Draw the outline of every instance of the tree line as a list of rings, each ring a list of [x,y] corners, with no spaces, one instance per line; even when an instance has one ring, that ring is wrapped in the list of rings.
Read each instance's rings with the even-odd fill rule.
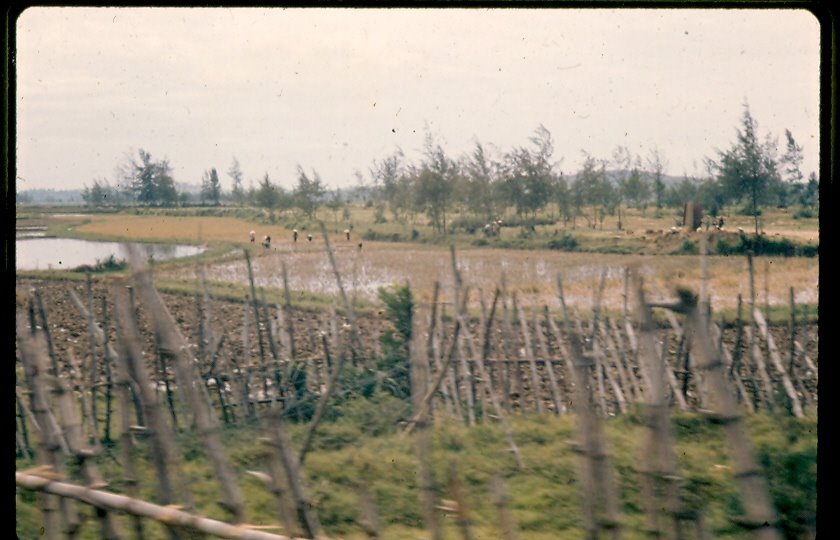
[[[203,172],[198,204],[255,206],[282,212],[296,210],[310,219],[323,206],[350,219],[346,204],[352,197],[373,208],[375,222],[415,223],[419,216],[424,216],[435,231],[442,234],[451,228],[453,214],[472,217],[472,223],[490,223],[513,210],[519,222],[534,227],[546,210],[574,229],[581,220],[587,228],[603,227],[605,216],[618,216],[618,228],[622,227],[623,211],[630,207],[659,214],[666,208],[679,207],[689,201],[699,202],[712,216],[730,210],[753,216],[759,233],[762,206],[799,207],[804,216],[818,212],[819,179],[812,171],[806,181],[802,169],[803,149],[787,129],[782,150],[770,132],[762,137],[746,102],[731,146],[704,160],[705,174],[700,177],[684,175],[680,181],[666,183],[667,160],[656,147],[645,156],[633,155],[626,146],[616,146],[610,157],[600,158],[583,151],[583,164],[577,172],[567,175],[559,169],[563,158],[555,159],[553,135],[541,124],[534,130],[527,144],[504,151],[489,148],[477,140],[470,152],[454,158],[428,132],[419,163],[409,161],[399,148],[383,158],[372,162],[367,175],[355,170],[356,186],[348,190],[329,190],[316,170],[308,174],[299,164],[295,186],[288,190],[271,180],[267,172],[255,186],[244,189],[242,168],[235,156],[227,174],[233,183],[230,192],[223,191],[215,167]],[[129,155],[118,168],[119,183],[114,187],[104,180],[95,180],[82,194],[90,206],[133,204],[164,206],[195,204],[187,194],[177,192],[168,160],[154,161],[148,152],[140,149],[137,158]]]

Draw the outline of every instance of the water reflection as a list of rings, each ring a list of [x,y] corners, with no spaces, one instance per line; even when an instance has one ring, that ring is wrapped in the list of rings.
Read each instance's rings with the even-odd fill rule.
[[[16,270],[72,269],[84,265],[96,265],[97,261],[104,261],[112,256],[117,259],[127,260],[128,254],[123,243],[94,241],[62,238],[29,238],[16,240]],[[200,253],[205,249],[201,246],[137,243],[131,244],[137,246],[145,256],[154,260],[165,260],[195,255]]]

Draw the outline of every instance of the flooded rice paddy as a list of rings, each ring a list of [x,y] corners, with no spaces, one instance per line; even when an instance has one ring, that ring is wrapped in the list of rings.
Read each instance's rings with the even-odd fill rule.
[[[98,261],[104,261],[112,256],[118,260],[125,260],[128,256],[126,249],[127,244],[114,242],[106,242],[64,238],[43,238],[43,231],[32,230],[16,237],[15,262],[17,270],[73,269],[83,265],[96,265]],[[146,257],[159,261],[195,255],[201,253],[205,248],[200,246],[165,244],[133,243],[131,245],[138,247]]]
[[[676,286],[686,286],[699,293],[701,282],[700,258],[696,256],[638,256],[557,252],[541,250],[485,249],[461,249],[456,255],[463,284],[472,288],[471,307],[479,306],[479,291],[485,302],[490,302],[496,287],[503,284],[525,304],[558,307],[557,276],[561,275],[567,304],[579,309],[590,309],[602,275],[606,276],[603,307],[620,308],[624,300],[625,268],[636,267],[646,283],[651,299],[666,299],[672,297]],[[351,243],[339,243],[335,248],[335,255],[344,288],[350,297],[375,301],[378,289],[396,283],[410,285],[419,303],[431,301],[435,281],[440,283],[444,300],[451,299],[453,287],[452,261],[448,249],[437,247],[369,242],[361,250]],[[267,249],[253,249],[252,263],[256,287],[283,289],[282,265],[286,265],[290,290],[329,295],[338,295],[338,286],[323,244],[316,242],[301,244],[284,244]],[[756,302],[788,305],[791,286],[797,303],[818,303],[818,259],[758,257],[754,259]],[[708,287],[713,309],[731,309],[737,306],[737,295],[741,294],[745,302],[749,300],[749,276],[745,257],[709,257],[708,262]],[[248,284],[247,267],[243,256],[222,262],[210,263],[204,268],[207,280]],[[163,275],[183,279],[195,279],[194,268],[182,268],[161,271]]]

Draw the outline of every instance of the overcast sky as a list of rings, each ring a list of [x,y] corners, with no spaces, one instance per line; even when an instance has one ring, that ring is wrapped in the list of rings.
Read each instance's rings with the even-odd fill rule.
[[[288,188],[295,184],[297,165],[317,171],[329,187],[356,185],[355,170],[368,174],[371,163],[401,148],[409,160],[419,164],[427,129],[452,158],[470,151],[478,141],[501,152],[524,145],[540,123],[552,133],[558,172],[575,173],[585,151],[597,158],[609,158],[619,144],[645,159],[655,146],[668,163],[666,174],[704,175],[703,159],[733,144],[746,101],[762,135],[773,134],[783,150],[787,128],[804,149],[804,174],[819,169],[819,24],[808,11],[784,10],[376,9],[75,8],[28,8],[17,21],[17,188],[79,188],[101,177],[115,183],[115,170],[129,152],[146,149],[155,160],[168,158],[177,182],[199,183],[203,172],[215,166],[226,190],[232,184],[226,173],[235,155],[249,185],[268,173],[274,182]]]

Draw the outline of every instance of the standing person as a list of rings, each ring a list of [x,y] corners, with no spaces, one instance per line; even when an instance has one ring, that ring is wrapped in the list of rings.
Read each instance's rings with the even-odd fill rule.
[[[298,237],[298,233],[297,229],[293,229],[293,242],[295,242],[296,244]]]
[[[254,230],[251,230],[249,234],[250,240],[251,243],[255,243],[255,237],[256,235]]]
[[[308,233],[307,235],[307,239],[310,243],[312,241],[313,237],[311,233]]]
[[[344,234],[345,232],[346,240],[349,241],[350,239],[350,231],[349,229],[345,229]]]

